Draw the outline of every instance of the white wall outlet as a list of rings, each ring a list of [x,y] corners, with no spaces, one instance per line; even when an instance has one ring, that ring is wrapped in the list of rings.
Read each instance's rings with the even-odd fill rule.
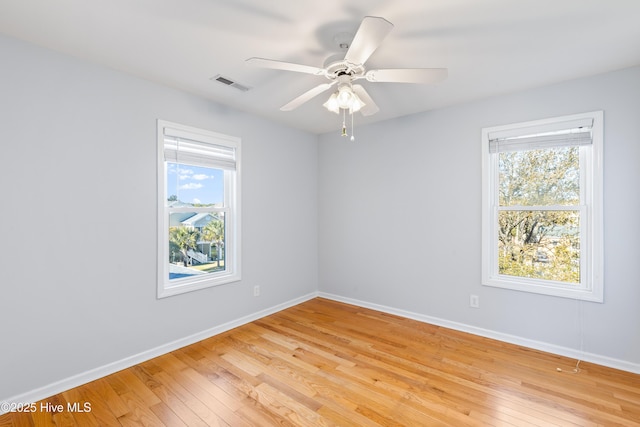
[[[479,297],[480,296],[471,294],[469,297],[469,306],[473,308],[479,308]]]
[[[253,291],[253,295],[257,297],[258,296],[260,295],[260,287],[261,286],[257,285],[255,287],[254,285]]]

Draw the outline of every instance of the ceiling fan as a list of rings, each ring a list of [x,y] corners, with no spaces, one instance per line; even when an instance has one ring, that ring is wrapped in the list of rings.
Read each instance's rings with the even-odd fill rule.
[[[340,43],[340,47],[348,47],[343,59],[334,56],[329,58],[323,68],[268,59],[253,57],[246,60],[248,64],[259,67],[304,73],[326,77],[329,81],[313,88],[292,100],[279,109],[283,111],[291,111],[336,85],[338,88],[324,105],[328,110],[337,113],[343,110],[353,113],[359,111],[365,116],[374,115],[379,109],[362,85],[352,83],[363,78],[372,83],[384,82],[401,83],[435,83],[446,79],[448,72],[446,68],[419,68],[367,70],[364,64],[378,47],[393,28],[393,24],[381,17],[365,16],[350,44],[346,41]]]

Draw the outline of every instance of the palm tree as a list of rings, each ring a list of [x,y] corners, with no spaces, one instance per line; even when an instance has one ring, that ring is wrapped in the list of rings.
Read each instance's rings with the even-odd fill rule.
[[[187,253],[189,249],[195,249],[198,238],[199,233],[197,230],[179,226],[170,228],[169,237],[170,242],[177,246],[181,253],[185,262],[189,258]]]
[[[209,242],[216,247],[217,259],[217,267],[221,266],[220,265],[221,253],[221,248],[224,242],[224,222],[219,219],[214,219],[207,224],[202,230],[202,239]]]

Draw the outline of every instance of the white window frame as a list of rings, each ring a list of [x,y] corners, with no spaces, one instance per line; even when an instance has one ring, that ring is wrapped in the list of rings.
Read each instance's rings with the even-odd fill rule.
[[[162,298],[241,280],[240,197],[240,138],[217,133],[163,120],[157,120],[157,180],[158,218],[157,297]],[[223,212],[225,217],[225,267],[223,271],[169,280],[169,221],[170,213],[183,212]],[[167,202],[167,192],[166,171],[168,160],[180,164],[202,166],[224,170],[224,207],[170,207]],[[171,140],[193,141],[211,148],[208,152],[214,152],[219,148],[220,156],[208,154],[202,155],[196,151],[181,153],[180,148],[174,149],[169,142],[164,143]],[[176,160],[176,153],[180,154]]]
[[[482,285],[561,297],[597,302],[603,302],[604,289],[603,276],[603,111],[591,112],[486,128],[482,130]],[[591,143],[579,146],[580,154],[580,171],[581,205],[575,208],[580,214],[580,284],[574,284],[499,274],[498,269],[498,178],[499,174],[498,153],[491,149],[491,140],[516,136],[533,135],[569,128],[574,123],[592,122]]]

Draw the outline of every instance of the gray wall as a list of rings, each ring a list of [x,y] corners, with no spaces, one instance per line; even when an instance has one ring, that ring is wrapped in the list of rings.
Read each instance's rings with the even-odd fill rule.
[[[352,143],[334,134],[322,135],[319,147],[319,290],[343,298],[405,311],[561,347],[584,351],[630,363],[640,364],[640,244],[640,232],[637,223],[640,201],[640,67],[420,114],[356,129],[357,142]],[[604,158],[605,274],[605,304],[591,303],[481,286],[481,128],[594,110],[604,110],[605,124]],[[480,309],[469,308],[469,294],[480,295]]]
[[[317,137],[226,108],[212,102],[0,36],[3,65],[0,69],[0,114],[2,125],[0,237],[0,338],[0,399],[12,397],[292,300],[317,291]],[[156,122],[158,118],[242,137],[243,281],[160,300],[156,299]],[[252,288],[261,285],[261,297],[253,297]]]

